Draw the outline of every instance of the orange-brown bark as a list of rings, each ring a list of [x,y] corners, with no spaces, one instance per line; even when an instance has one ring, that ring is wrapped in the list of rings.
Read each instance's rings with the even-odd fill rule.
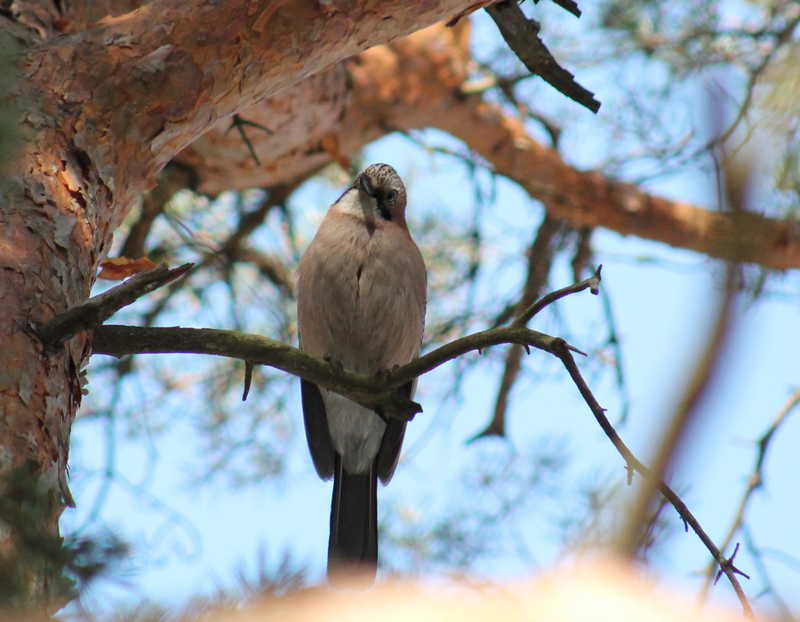
[[[542,201],[553,216],[566,220],[574,226],[601,226],[625,235],[633,235],[696,251],[713,257],[734,261],[757,263],[765,267],[780,270],[800,267],[800,223],[788,220],[776,220],[751,212],[721,212],[700,208],[685,202],[671,200],[645,192],[636,186],[613,179],[594,171],[581,171],[566,164],[556,152],[541,145],[526,133],[522,123],[504,113],[495,105],[469,98],[462,105],[455,107],[437,123],[437,127],[459,136],[474,150],[492,163],[497,171],[515,180],[532,196]]]
[[[0,217],[0,464],[0,493],[8,494],[22,470],[34,477],[23,487],[45,500],[33,529],[37,534],[58,536],[57,522],[68,493],[65,474],[70,428],[81,394],[80,369],[87,359],[90,344],[85,334],[47,352],[28,328],[32,323],[43,322],[87,297],[115,229],[138,196],[151,187],[161,167],[218,120],[260,101],[374,44],[387,41],[455,14],[468,4],[467,0],[320,2],[313,0],[228,0],[224,2],[193,0],[154,0],[126,13],[138,4],[133,0],[110,0],[58,3],[35,0],[18,0],[0,14],[0,30],[11,32],[23,44],[23,77],[10,95],[24,107],[21,123],[29,139],[3,181]],[[24,578],[31,596],[41,602],[55,595],[41,558]],[[0,562],[18,556],[20,543],[5,529],[0,536]],[[113,14],[99,19],[105,10]]]
[[[370,46],[409,33],[457,11],[465,0],[443,0],[423,3],[411,2],[385,4],[375,0],[341,8],[336,3],[278,0],[230,0],[226,2],[187,2],[183,0],[156,0],[130,13],[101,20],[96,26],[67,38],[52,38],[28,58],[32,81],[49,100],[65,102],[58,115],[65,122],[61,128],[97,167],[102,183],[114,193],[114,204],[125,207],[153,182],[155,173],[180,150],[204,133],[214,122],[251,105]]]
[[[351,155],[368,143],[395,129],[426,127],[439,115],[446,115],[451,98],[465,80],[469,60],[469,22],[462,19],[454,29],[438,24],[387,45],[373,48],[308,79],[274,97],[266,99],[241,112],[242,118],[270,129],[270,133],[251,127],[244,128],[261,161],[260,166],[255,163],[237,132],[229,130],[230,120],[221,121],[177,157],[180,161],[195,168],[200,181],[199,190],[213,194],[229,189],[268,186],[301,180],[323,165],[332,162],[332,155],[323,147],[326,137],[335,136],[341,151]]]
[[[577,227],[598,226],[725,259],[757,263],[772,269],[800,268],[800,224],[749,213],[734,214],[718,212],[651,194],[595,171],[582,171],[567,164],[558,152],[537,142],[518,119],[477,95],[465,96],[460,92],[470,65],[468,22],[461,22],[453,29],[438,25],[389,44],[373,48],[242,112],[243,118],[268,127],[273,135],[251,127],[245,129],[263,164],[256,166],[237,132],[225,133],[229,122],[221,123],[178,157],[195,168],[201,180],[201,189],[214,194],[228,188],[264,186],[302,179],[334,158],[322,147],[325,137],[336,135],[340,150],[350,154],[393,129],[436,127],[456,136],[493,165],[494,170],[518,182],[534,198],[543,202],[552,215]]]

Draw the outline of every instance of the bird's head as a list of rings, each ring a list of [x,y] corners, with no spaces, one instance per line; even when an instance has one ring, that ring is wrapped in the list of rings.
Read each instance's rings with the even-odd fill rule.
[[[405,222],[406,191],[402,180],[393,167],[387,164],[377,163],[369,166],[359,174],[352,186],[358,190],[362,203],[371,205],[374,210],[375,215],[386,221],[392,221],[402,226]]]

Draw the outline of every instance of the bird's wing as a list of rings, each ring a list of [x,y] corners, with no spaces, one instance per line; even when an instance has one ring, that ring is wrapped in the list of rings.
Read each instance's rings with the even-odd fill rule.
[[[307,441],[315,468],[319,476],[324,479],[328,479],[333,476],[335,455],[329,430],[324,402],[319,388],[314,384],[301,378],[301,395]]]
[[[376,471],[378,476],[383,484],[388,484],[392,477],[397,466],[406,428],[406,423],[397,419],[388,419],[387,426],[376,459]],[[415,381],[411,381],[406,386],[409,398],[411,397]]]
[[[298,317],[301,349],[315,356],[324,357],[330,352],[329,332],[325,318],[325,311],[336,307],[331,300],[332,292],[324,286],[330,281],[327,273],[328,269],[325,254],[326,241],[321,230],[301,260],[298,271]],[[329,429],[327,412],[320,388],[309,381],[301,380],[301,393],[306,437],[314,465],[320,477],[327,479],[333,476],[335,465],[335,454]]]
[[[388,347],[387,351],[394,351],[399,358],[388,362],[392,364],[404,364],[418,357],[423,334],[427,300],[427,277],[424,261],[416,245],[406,233],[394,237],[393,241],[397,246],[397,250],[393,250],[392,255],[395,264],[399,269],[399,284],[402,294],[399,298],[409,303],[402,313],[402,320],[398,321],[394,330],[389,330],[388,334],[400,338],[403,343]],[[390,481],[397,465],[407,423],[394,419],[387,421],[387,427],[376,460],[377,475],[385,485]],[[416,386],[416,379],[407,384],[404,389],[409,398],[413,397]]]

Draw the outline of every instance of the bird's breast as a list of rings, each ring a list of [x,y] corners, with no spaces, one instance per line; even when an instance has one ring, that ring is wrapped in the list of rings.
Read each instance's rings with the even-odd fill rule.
[[[408,252],[419,253],[411,240],[377,228],[371,234],[363,227],[339,236],[332,242],[319,266],[319,273],[313,280],[311,298],[320,302],[319,319],[324,326],[322,337],[324,351],[315,354],[334,358],[347,368],[357,372],[369,374],[409,362],[418,352],[424,321],[424,265],[409,259]],[[423,300],[419,300],[421,278]]]

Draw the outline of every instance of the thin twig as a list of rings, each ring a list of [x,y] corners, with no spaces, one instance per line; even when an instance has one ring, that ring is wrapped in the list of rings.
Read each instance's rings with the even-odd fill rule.
[[[588,289],[596,296],[599,292],[599,286],[601,278],[602,265],[599,265],[592,276],[580,282],[547,294],[532,304],[512,322],[512,326],[523,326],[527,324],[531,318],[547,306],[560,299],[568,295],[573,294]]]
[[[190,166],[171,160],[159,175],[157,185],[143,196],[142,203],[138,218],[130,227],[126,238],[119,252],[118,257],[140,257],[147,256],[146,245],[147,238],[157,218],[164,213],[165,206],[175,193],[184,188],[196,189],[199,183],[196,171]]]
[[[775,44],[764,56],[761,61],[750,73],[745,90],[745,97],[735,117],[725,130],[717,134],[694,153],[698,154],[712,149],[717,146],[725,143],[731,136],[746,116],[750,108],[759,79],[782,46],[791,40],[792,34],[800,22],[800,13],[788,21],[783,29],[775,34]]]
[[[554,354],[560,358],[584,399],[601,427],[625,461],[629,472],[636,471],[647,480],[653,478],[653,473],[639,461],[622,440],[605,415],[605,410],[598,403],[582,376],[566,344],[556,344]],[[657,481],[657,488],[670,502],[683,520],[697,535],[717,562],[735,590],[745,614],[749,617],[753,617],[752,609],[736,575],[748,576],[734,566],[732,559],[725,558],[679,496],[664,481]]]
[[[623,361],[623,354],[619,334],[617,327],[612,302],[610,296],[608,287],[604,287],[601,291],[601,298],[608,331],[608,335],[606,343],[612,350],[614,372],[617,389],[621,399],[620,414],[616,422],[618,426],[626,423],[630,410],[631,400],[628,388]]]
[[[772,439],[782,425],[787,419],[789,414],[800,404],[800,390],[797,390],[790,396],[766,430],[758,440],[754,467],[748,479],[748,483],[727,533],[720,546],[721,550],[725,551],[743,525],[747,509],[755,491],[763,487],[763,468]],[[706,568],[704,572],[704,583],[701,593],[701,599],[705,601],[713,579],[716,564],[712,561]]]
[[[255,162],[257,166],[262,166],[254,147],[245,132],[243,127],[248,126],[253,127],[261,130],[270,135],[274,133],[273,131],[266,127],[257,123],[244,119],[238,114],[234,114],[232,118],[231,125],[226,129],[225,134],[227,134],[232,128],[236,128],[247,148],[249,153]]]
[[[750,531],[746,525],[743,525],[742,532],[744,542],[756,568],[765,586],[761,594],[767,593],[771,595],[773,600],[781,611],[781,619],[786,620],[790,620],[797,619],[792,616],[791,610],[777,591],[774,586],[763,558],[763,549],[754,540]]]
[[[198,259],[193,275],[200,274],[202,270],[221,258],[226,258],[232,261],[238,260],[243,249],[243,242],[257,227],[261,226],[268,214],[273,208],[280,207],[295,188],[297,184],[279,185],[265,189],[268,194],[256,209],[241,214],[236,228],[218,248],[203,253],[202,257]],[[143,319],[144,325],[152,325],[171,299],[179,290],[182,284],[175,284],[168,288],[164,294],[145,315]],[[287,283],[273,282],[280,288],[286,287]],[[266,277],[266,273],[257,266]],[[242,258],[243,262],[250,260]]]

